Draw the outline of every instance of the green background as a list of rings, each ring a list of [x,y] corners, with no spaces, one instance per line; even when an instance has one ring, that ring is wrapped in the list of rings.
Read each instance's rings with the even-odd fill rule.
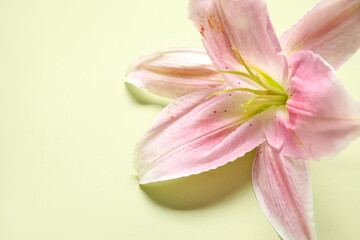
[[[137,141],[145,132],[167,101],[150,95],[134,98],[123,83],[124,75],[129,64],[139,56],[167,47],[202,47],[200,35],[187,17],[187,1],[173,0],[150,0],[128,1],[120,0],[8,1],[1,0],[0,6],[0,239],[5,240],[107,239],[111,240],[174,239],[249,239],[254,240],[279,239],[263,214],[254,196],[251,181],[252,152],[243,158],[218,169],[191,177],[139,187],[132,165],[132,152]],[[359,223],[360,181],[360,137],[332,159],[311,163],[316,223],[320,240],[360,239]],[[316,4],[315,0],[297,1],[267,0],[270,16],[278,35],[293,24],[308,10]],[[360,62],[359,52],[336,73],[352,95],[360,98],[360,83],[358,73]],[[137,89],[129,89],[137,95]]]

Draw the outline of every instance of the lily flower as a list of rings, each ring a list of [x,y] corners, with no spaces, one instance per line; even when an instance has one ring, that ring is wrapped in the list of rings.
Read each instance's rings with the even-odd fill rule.
[[[308,159],[317,160],[335,154],[360,134],[360,102],[350,97],[335,75],[335,69],[342,65],[360,46],[360,2],[356,0],[322,0],[278,40],[269,18],[265,3],[261,0],[190,0],[189,9],[190,17],[201,34],[208,59],[201,50],[187,49],[165,50],[141,59],[133,65],[126,81],[160,95],[175,98],[160,114],[148,132],[137,145],[134,162],[141,184],[183,177],[217,168],[242,156],[258,146],[253,166],[252,180],[256,196],[265,214],[282,239],[316,239],[316,232],[314,223],[311,184]]]

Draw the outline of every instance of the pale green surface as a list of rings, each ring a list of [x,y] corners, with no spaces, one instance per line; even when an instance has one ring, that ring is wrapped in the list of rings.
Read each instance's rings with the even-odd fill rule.
[[[123,76],[128,65],[139,56],[167,47],[182,46],[201,47],[200,35],[187,18],[187,1],[171,0],[151,0],[132,1],[116,0],[34,1],[2,0],[0,4],[0,156],[0,240],[53,240],[84,239],[88,240],[197,239],[202,240],[233,239],[256,240],[279,239],[264,216],[255,198],[250,181],[250,174],[253,152],[242,159],[216,170],[196,176],[149,186],[140,189],[131,163],[132,151],[137,141],[146,131],[163,106],[164,101],[157,99],[158,105],[138,104],[127,91],[123,83]],[[360,240],[359,222],[360,182],[360,138],[332,159],[312,164],[315,213],[320,240]],[[314,0],[301,1],[269,0],[268,5],[272,20],[278,34],[289,27],[310,8],[315,4]],[[338,71],[338,76],[354,96],[360,97],[359,65],[360,57],[359,52]]]

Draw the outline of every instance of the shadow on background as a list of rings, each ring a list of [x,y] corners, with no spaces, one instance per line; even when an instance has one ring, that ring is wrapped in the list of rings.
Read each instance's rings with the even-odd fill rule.
[[[127,91],[135,102],[142,105],[149,105],[149,104],[158,106],[159,107],[163,108],[169,104],[172,100],[167,98],[158,96],[149,92],[145,90],[140,89],[133,85],[129,83],[125,83],[125,84]]]
[[[249,184],[251,184],[251,169],[256,149],[233,162],[227,164],[214,170],[191,176],[172,180],[140,185],[141,188],[151,200],[162,206],[173,209],[183,210],[187,210],[205,207],[225,199],[235,193],[242,190]],[[144,105],[154,105],[163,108],[173,100],[166,98],[157,96],[145,90],[140,89],[130,83],[125,83],[127,91],[136,103]]]
[[[187,210],[205,207],[218,202],[243,189],[249,184],[251,184],[251,172],[253,160],[256,152],[254,149],[253,151],[240,158],[235,161],[213,170],[196,175],[172,180],[141,185],[141,188],[152,200],[161,205],[169,208],[181,210]]]

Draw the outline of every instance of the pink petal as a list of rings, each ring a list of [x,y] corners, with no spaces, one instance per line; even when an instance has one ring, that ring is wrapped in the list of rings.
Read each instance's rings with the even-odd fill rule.
[[[263,0],[191,0],[189,6],[190,19],[194,22],[197,28],[203,36],[203,43],[214,65],[221,70],[227,69],[241,71],[243,70],[239,60],[232,48],[236,49],[244,59],[247,64],[257,71],[262,71],[266,73],[279,83],[286,86],[287,82],[287,72],[288,68],[285,56],[283,56],[281,48],[269,18],[267,8]]]
[[[257,198],[266,216],[280,236],[285,240],[307,240],[316,239],[316,234],[313,216],[313,207],[311,185],[309,166],[308,161],[298,160],[286,157],[280,154],[277,150],[273,148],[267,143],[262,143],[258,149],[256,157],[253,166],[253,172],[252,176],[254,189]]]
[[[224,78],[213,68],[211,61],[204,50],[189,48],[176,48],[172,49],[167,49],[159,51],[151,55],[140,58],[130,67],[130,71],[126,77],[125,81],[137,86],[137,87],[149,90],[151,92],[165,97],[174,98],[204,89],[212,88],[223,85],[225,82]]]
[[[279,108],[271,115],[269,110],[268,115],[272,120],[268,119],[265,131],[269,143],[274,147],[281,150],[281,153],[287,156],[308,159],[310,158],[315,159],[322,158],[336,153],[353,139],[360,135],[360,103],[349,96],[343,87],[336,78],[332,67],[325,62],[320,56],[316,55],[309,51],[304,51],[293,54],[289,61],[292,68],[289,90],[290,98],[287,102],[286,106],[286,110]]]
[[[179,98],[164,109],[151,128],[138,145],[135,156],[135,167],[138,173],[140,184],[177,178],[199,173],[219,167],[242,156],[247,152],[253,149],[264,141],[262,114],[259,114],[248,121],[242,120],[247,114],[241,104],[249,100],[252,94],[240,92],[233,92],[229,94],[222,94],[214,96],[207,100],[204,99],[214,90],[202,90]]]
[[[281,40],[281,44],[288,56],[295,52],[303,50],[310,50],[320,55],[335,68],[339,67],[350,57],[356,52],[360,45],[360,0],[322,0],[296,24],[282,35]]]

